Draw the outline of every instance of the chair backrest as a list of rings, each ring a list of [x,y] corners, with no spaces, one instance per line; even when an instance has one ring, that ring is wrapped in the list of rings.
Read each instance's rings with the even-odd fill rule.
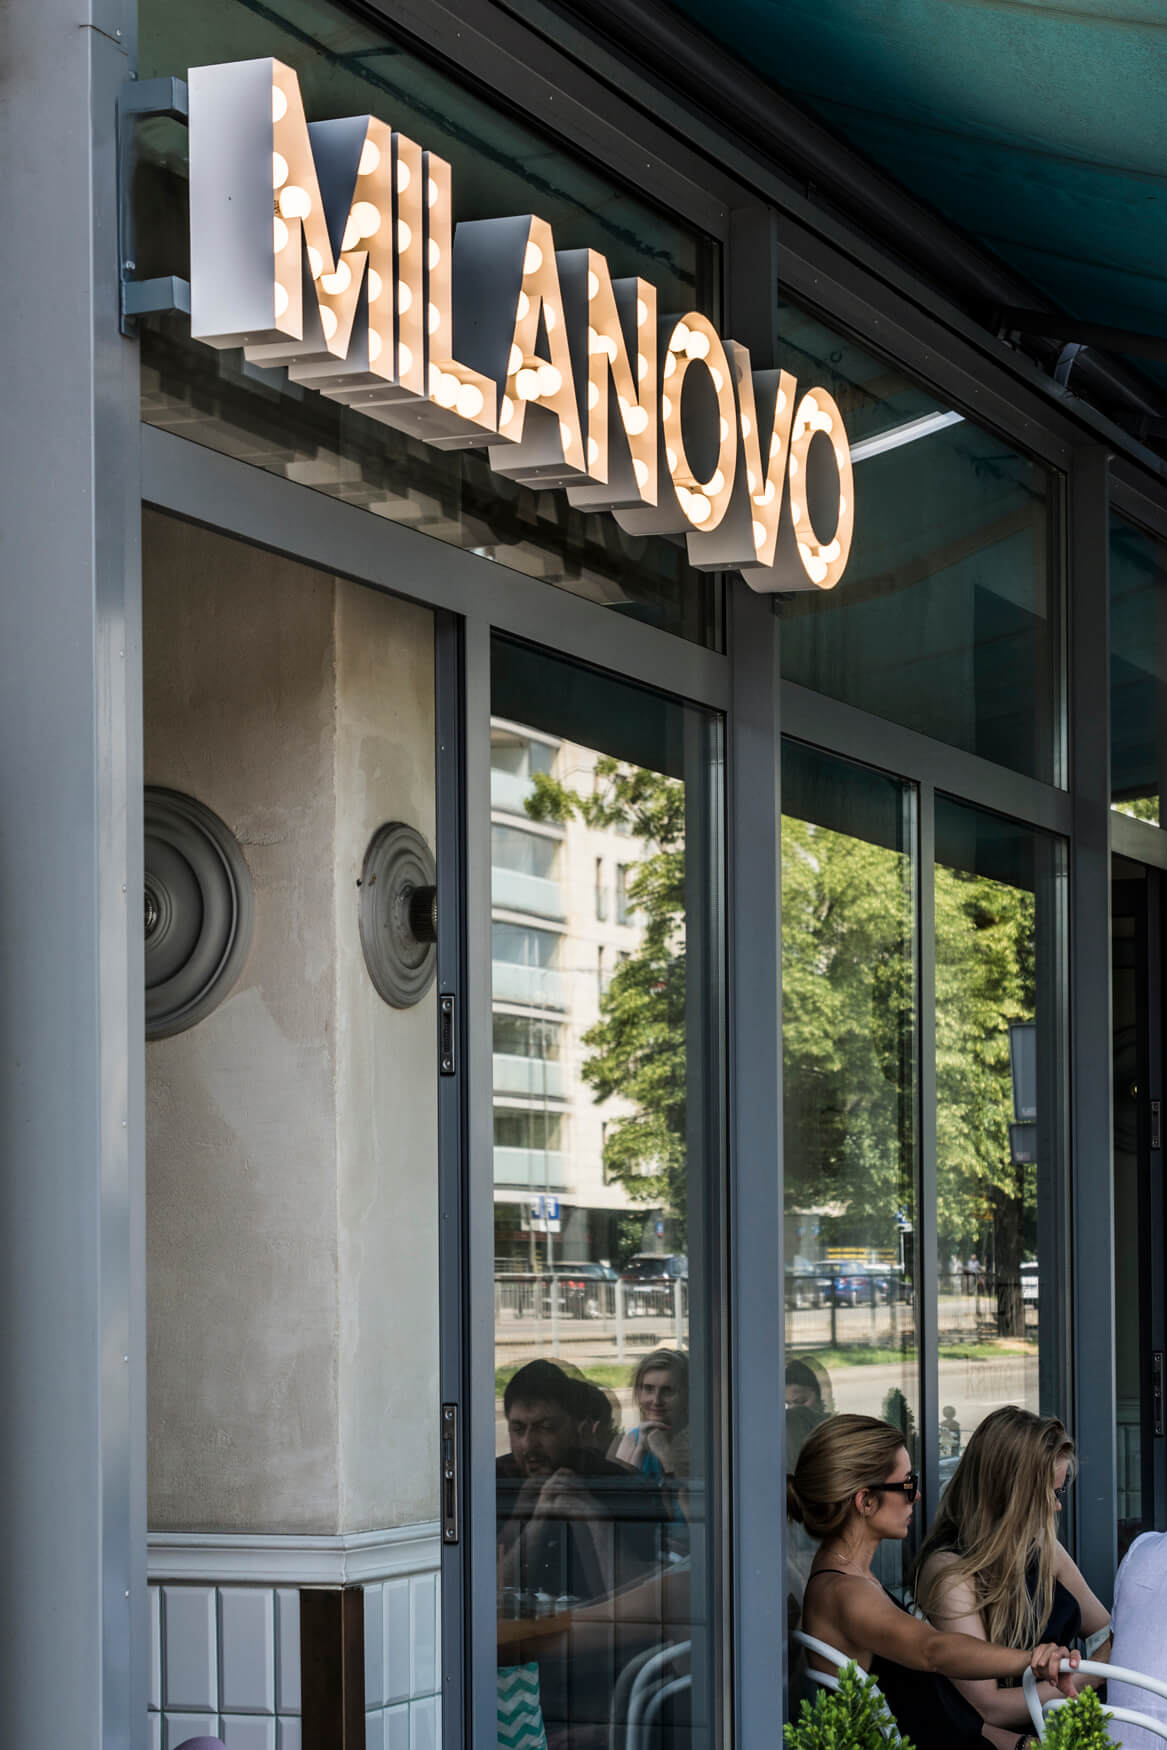
[[[183,1741],[175,1750],[226,1750],[223,1740],[218,1737],[210,1736],[196,1736]]]
[[[642,1727],[656,1714],[665,1697],[665,1692],[671,1693],[681,1687],[687,1687],[691,1680],[686,1678],[684,1684],[675,1679],[657,1686],[658,1694],[651,1691],[656,1674],[664,1667],[691,1654],[691,1640],[665,1646],[638,1657],[635,1662],[635,1672],[628,1695],[624,1750],[641,1750]],[[622,1683],[618,1683],[613,1705],[613,1729],[617,1725],[615,1710],[616,1700],[620,1693]]]
[[[1167,1701],[1167,1683],[1130,1669],[1104,1662],[1084,1660],[1075,1668],[1065,1659],[1060,1668],[1063,1673],[1074,1671],[1080,1675],[1097,1677],[1139,1687]],[[1023,1679],[1023,1691],[1038,1740],[1045,1741],[1045,1720],[1051,1712],[1066,1704],[1067,1697],[1054,1697],[1043,1705],[1039,1698],[1037,1680],[1032,1670],[1027,1670]],[[1167,1741],[1167,1722],[1135,1710],[1108,1705],[1106,1711],[1117,1721],[1138,1726]]]
[[[808,1652],[812,1652],[835,1666],[838,1672],[850,1665],[854,1664],[854,1660],[831,1645],[801,1630],[791,1630],[793,1639]],[[818,1671],[807,1665],[807,1677],[809,1681],[829,1690],[837,1691],[839,1687],[838,1676]],[[886,1706],[886,1699],[875,1683],[875,1689]],[[884,1727],[884,1736],[890,1738],[892,1727]],[[868,1676],[868,1683],[875,1682]]]

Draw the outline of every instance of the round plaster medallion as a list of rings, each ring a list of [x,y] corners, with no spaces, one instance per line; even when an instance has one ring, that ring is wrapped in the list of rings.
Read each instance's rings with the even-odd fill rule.
[[[211,1013],[232,988],[246,958],[252,931],[254,904],[251,878],[239,844],[222,819],[195,799],[172,790],[147,786],[144,797],[145,835],[145,1031],[147,1039],[161,1039],[188,1029]]]
[[[436,972],[436,873],[434,856],[419,831],[401,822],[389,822],[376,830],[366,851],[359,886],[359,931],[367,968],[377,993],[392,1007],[403,1008],[417,1003],[428,990]]]

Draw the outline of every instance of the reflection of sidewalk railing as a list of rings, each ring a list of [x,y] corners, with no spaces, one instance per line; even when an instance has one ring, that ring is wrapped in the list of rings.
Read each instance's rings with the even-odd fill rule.
[[[559,1354],[565,1342],[578,1349],[586,1346],[596,1358],[624,1362],[628,1346],[687,1348],[689,1323],[688,1282],[684,1277],[661,1283],[639,1283],[587,1277],[568,1269],[546,1273],[501,1273],[495,1276],[495,1319],[496,1345]]]

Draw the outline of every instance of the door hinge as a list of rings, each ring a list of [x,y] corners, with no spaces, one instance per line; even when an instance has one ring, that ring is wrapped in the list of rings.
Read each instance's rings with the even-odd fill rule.
[[[439,1061],[440,1075],[451,1076],[456,1073],[456,1027],[455,996],[451,993],[444,993],[439,996]]]
[[[459,1537],[459,1477],[458,1440],[458,1406],[453,1403],[444,1403],[441,1412],[440,1447],[442,1518],[442,1540],[445,1545],[457,1544]]]

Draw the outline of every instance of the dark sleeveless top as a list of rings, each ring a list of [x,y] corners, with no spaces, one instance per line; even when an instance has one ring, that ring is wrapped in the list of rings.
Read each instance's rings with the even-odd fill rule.
[[[1054,1590],[1049,1617],[1037,1638],[1037,1643],[1054,1643],[1070,1647],[1082,1635],[1081,1610],[1078,1600],[1060,1580],[1055,1577]],[[1035,1593],[1037,1581],[1037,1558],[1032,1559],[1027,1570],[1026,1584],[1031,1601]],[[958,1553],[950,1547],[937,1546],[945,1553]]]
[[[947,1678],[937,1673],[913,1670],[877,1655],[873,1659],[870,1674],[875,1677],[893,1715],[901,1735],[911,1740],[916,1750],[994,1750],[989,1741],[982,1734],[982,1717]],[[818,1574],[833,1572],[849,1577],[844,1571],[823,1568],[811,1574],[807,1586]],[[884,1588],[885,1596],[907,1615],[906,1607]]]

